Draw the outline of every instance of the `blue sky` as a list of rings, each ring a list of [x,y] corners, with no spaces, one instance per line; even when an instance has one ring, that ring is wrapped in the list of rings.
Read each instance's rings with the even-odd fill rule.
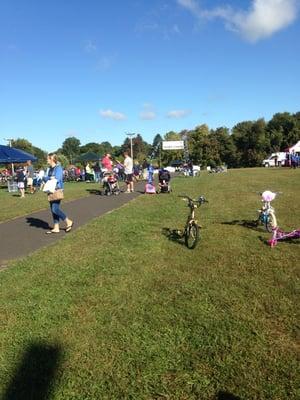
[[[51,0],[1,0],[0,8],[0,143],[5,144],[4,138],[25,138],[46,151],[56,150],[68,136],[76,136],[83,143],[108,141],[115,145],[123,143],[126,131],[139,133],[150,143],[158,132],[162,135],[171,130],[191,129],[205,122],[211,128],[226,126],[230,128],[240,121],[262,118],[269,120],[275,112],[287,111],[292,113],[300,111],[300,0],[136,0]]]

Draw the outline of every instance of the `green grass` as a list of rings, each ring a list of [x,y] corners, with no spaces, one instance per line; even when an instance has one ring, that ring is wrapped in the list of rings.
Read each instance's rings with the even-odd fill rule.
[[[39,191],[33,195],[29,194],[26,194],[25,198],[20,198],[18,193],[8,193],[7,188],[2,186],[0,189],[0,223],[7,220],[25,215],[49,207],[46,194]],[[75,182],[73,183],[65,183],[65,200],[67,201],[76,199],[81,197],[88,196],[91,190],[98,190],[101,186],[95,183]]]
[[[11,265],[0,273],[0,387],[3,394],[14,378],[15,386],[4,399],[24,398],[28,388],[21,377],[34,375],[36,381],[42,376],[45,391],[53,366],[52,399],[224,399],[223,391],[244,399],[299,399],[299,273],[300,241],[279,243],[273,250],[264,243],[271,236],[262,229],[251,229],[242,223],[256,218],[260,202],[257,191],[268,189],[284,192],[274,203],[279,223],[285,228],[300,226],[300,171],[286,170],[247,169],[230,171],[226,174],[205,174],[199,178],[179,178],[173,181],[173,193],[169,195],[141,196],[126,206],[92,222],[69,235],[66,239]],[[170,240],[163,234],[164,228],[179,229],[183,227],[188,209],[177,195],[185,192],[193,196],[205,194],[210,203],[196,212],[203,229],[201,243],[193,250],[188,250],[182,243]],[[16,372],[25,353],[30,358],[23,361],[23,369]]]

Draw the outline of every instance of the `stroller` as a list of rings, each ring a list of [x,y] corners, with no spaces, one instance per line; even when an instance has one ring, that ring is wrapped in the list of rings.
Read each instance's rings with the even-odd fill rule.
[[[118,182],[117,175],[113,172],[105,172],[102,179],[103,187],[105,195],[109,196],[113,194],[115,195],[119,195],[120,194],[120,190]]]
[[[166,169],[161,169],[159,172],[158,176],[159,184],[159,189],[158,193],[170,193],[171,191],[170,183],[171,177],[169,171],[165,170]]]

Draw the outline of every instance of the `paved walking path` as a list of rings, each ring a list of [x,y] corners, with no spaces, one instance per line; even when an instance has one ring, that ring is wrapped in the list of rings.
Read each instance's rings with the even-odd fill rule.
[[[0,268],[5,267],[8,261],[16,258],[23,257],[40,248],[48,245],[69,234],[62,229],[59,234],[45,234],[53,224],[50,209],[46,209],[21,217],[0,224]],[[144,183],[139,183],[135,188],[135,192],[130,194],[122,193],[118,196],[100,196],[96,194],[91,194],[90,196],[67,202],[62,202],[62,209],[74,222],[73,230],[85,224],[92,219],[122,206],[142,193],[144,185]]]

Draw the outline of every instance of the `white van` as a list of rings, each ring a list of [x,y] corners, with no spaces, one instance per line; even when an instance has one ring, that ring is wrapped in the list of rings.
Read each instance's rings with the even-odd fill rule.
[[[283,166],[285,163],[286,157],[286,153],[284,152],[279,152],[275,153],[272,153],[270,157],[262,161],[262,163],[264,167],[268,167]]]

